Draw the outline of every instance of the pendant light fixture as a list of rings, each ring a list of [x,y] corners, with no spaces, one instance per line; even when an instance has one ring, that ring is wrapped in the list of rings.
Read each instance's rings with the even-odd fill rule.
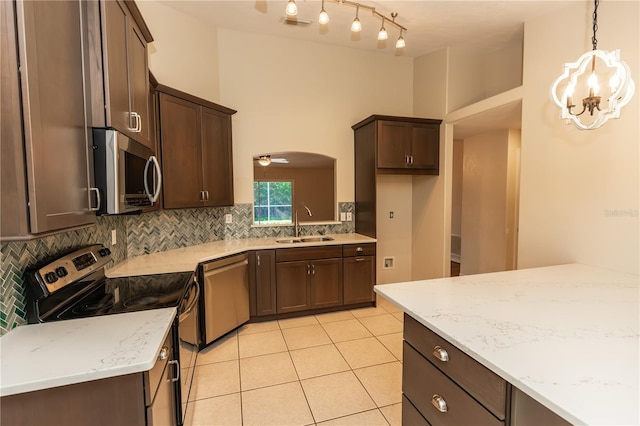
[[[382,20],[382,24],[378,34],[378,40],[387,40],[388,38],[388,34],[386,30],[384,25],[385,21],[385,17],[383,15]]]
[[[354,32],[360,32],[362,28],[361,23],[358,16],[359,16],[359,9],[360,5],[356,3],[356,15],[352,23],[351,27],[351,31]]]
[[[402,32],[403,31],[401,28],[400,33],[400,35],[396,42],[396,48],[399,49],[403,49],[406,45],[404,38],[403,39]]]
[[[289,2],[287,4],[285,11],[287,16],[293,17],[297,16],[297,7],[295,3],[295,0],[289,0]]]
[[[635,90],[635,85],[631,77],[630,68],[625,62],[620,60],[620,50],[615,50],[611,52],[597,49],[597,42],[596,33],[598,29],[598,13],[599,0],[594,0],[592,50],[581,55],[576,62],[566,63],[562,74],[556,79],[551,88],[551,97],[553,101],[561,110],[561,118],[574,125],[580,130],[590,130],[598,128],[611,118],[619,118],[621,108],[630,102]],[[575,94],[579,91],[586,96],[582,100],[582,111],[575,111]],[[600,81],[608,81],[608,86],[605,93],[601,92]]]
[[[318,22],[322,25],[324,25],[328,23],[329,21],[329,16],[325,10],[324,5],[324,0],[322,0],[321,13],[320,11]]]

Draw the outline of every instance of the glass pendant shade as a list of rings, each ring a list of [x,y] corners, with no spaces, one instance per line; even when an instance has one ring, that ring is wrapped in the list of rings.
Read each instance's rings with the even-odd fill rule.
[[[323,25],[328,23],[329,21],[329,17],[327,13],[323,8],[319,16],[319,23]]]
[[[354,32],[360,32],[362,28],[361,23],[358,17],[356,17],[352,23],[351,27],[351,31]]]
[[[289,2],[287,4],[286,9],[285,11],[287,16],[296,16],[297,14],[297,7],[295,3],[295,0],[289,0]]]
[[[399,49],[404,48],[406,45],[405,41],[402,35],[400,35],[396,43],[396,48]]]

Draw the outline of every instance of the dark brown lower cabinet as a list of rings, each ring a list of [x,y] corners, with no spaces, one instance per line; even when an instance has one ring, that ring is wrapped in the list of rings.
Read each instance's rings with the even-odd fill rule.
[[[342,258],[334,258],[286,262],[278,263],[276,268],[277,274],[277,313],[283,313],[327,307],[338,306],[342,304]]]
[[[376,299],[373,290],[375,283],[375,243],[367,243],[367,244],[343,246],[343,269],[344,277],[343,284],[344,288],[343,301],[345,305],[359,303],[372,302]]]
[[[438,335],[409,316],[405,314],[404,323],[402,421],[402,425],[492,425],[519,426],[552,425],[565,426],[570,424],[510,384]]]
[[[249,254],[250,309],[250,316],[263,316],[276,314],[276,278],[275,255],[275,250],[260,250],[250,252]]]

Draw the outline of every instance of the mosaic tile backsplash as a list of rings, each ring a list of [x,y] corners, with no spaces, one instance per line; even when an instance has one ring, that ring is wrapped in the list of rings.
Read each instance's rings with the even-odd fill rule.
[[[116,263],[130,257],[224,239],[293,236],[293,226],[253,227],[252,204],[238,204],[232,207],[172,210],[164,210],[130,216],[103,216],[98,218],[96,226],[68,232],[25,242],[10,242],[0,244],[0,276],[3,284],[0,290],[0,335],[25,322],[25,299],[24,276],[26,270],[64,252],[82,245],[101,243],[111,249]],[[304,235],[315,235],[325,233],[353,233],[355,227],[353,221],[339,224],[325,225],[306,225],[301,228]],[[351,202],[340,202],[339,212],[355,212],[355,204]],[[111,232],[114,228],[117,233],[119,241],[115,246],[111,246]],[[233,221],[230,225],[225,223],[225,217],[228,213],[232,214]]]

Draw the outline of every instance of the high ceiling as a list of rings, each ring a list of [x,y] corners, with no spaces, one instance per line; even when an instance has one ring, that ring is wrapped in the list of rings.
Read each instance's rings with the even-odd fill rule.
[[[373,7],[383,15],[390,16],[393,11],[398,13],[397,22],[409,30],[404,36],[407,45],[402,55],[414,57],[448,46],[460,46],[492,49],[507,45],[521,39],[524,22],[550,12],[557,11],[566,6],[566,1],[552,0],[525,1],[521,0],[484,1],[480,0],[450,0],[446,1],[416,0],[411,1],[397,0],[368,1],[362,0],[362,4]],[[297,0],[298,19],[307,19],[314,22],[306,26],[284,25],[283,20],[286,1],[280,0],[161,0],[164,4],[221,28],[294,38],[317,42],[385,52],[395,55],[395,42],[400,32],[390,24],[385,25],[390,36],[385,45],[377,40],[377,34],[381,24],[380,18],[372,16],[371,12],[361,8],[359,16],[363,28],[358,38],[351,35],[350,26],[355,16],[355,8],[345,4],[339,4],[334,0],[325,0],[325,9],[330,17],[330,22],[322,27],[317,21],[321,6],[320,0]]]

